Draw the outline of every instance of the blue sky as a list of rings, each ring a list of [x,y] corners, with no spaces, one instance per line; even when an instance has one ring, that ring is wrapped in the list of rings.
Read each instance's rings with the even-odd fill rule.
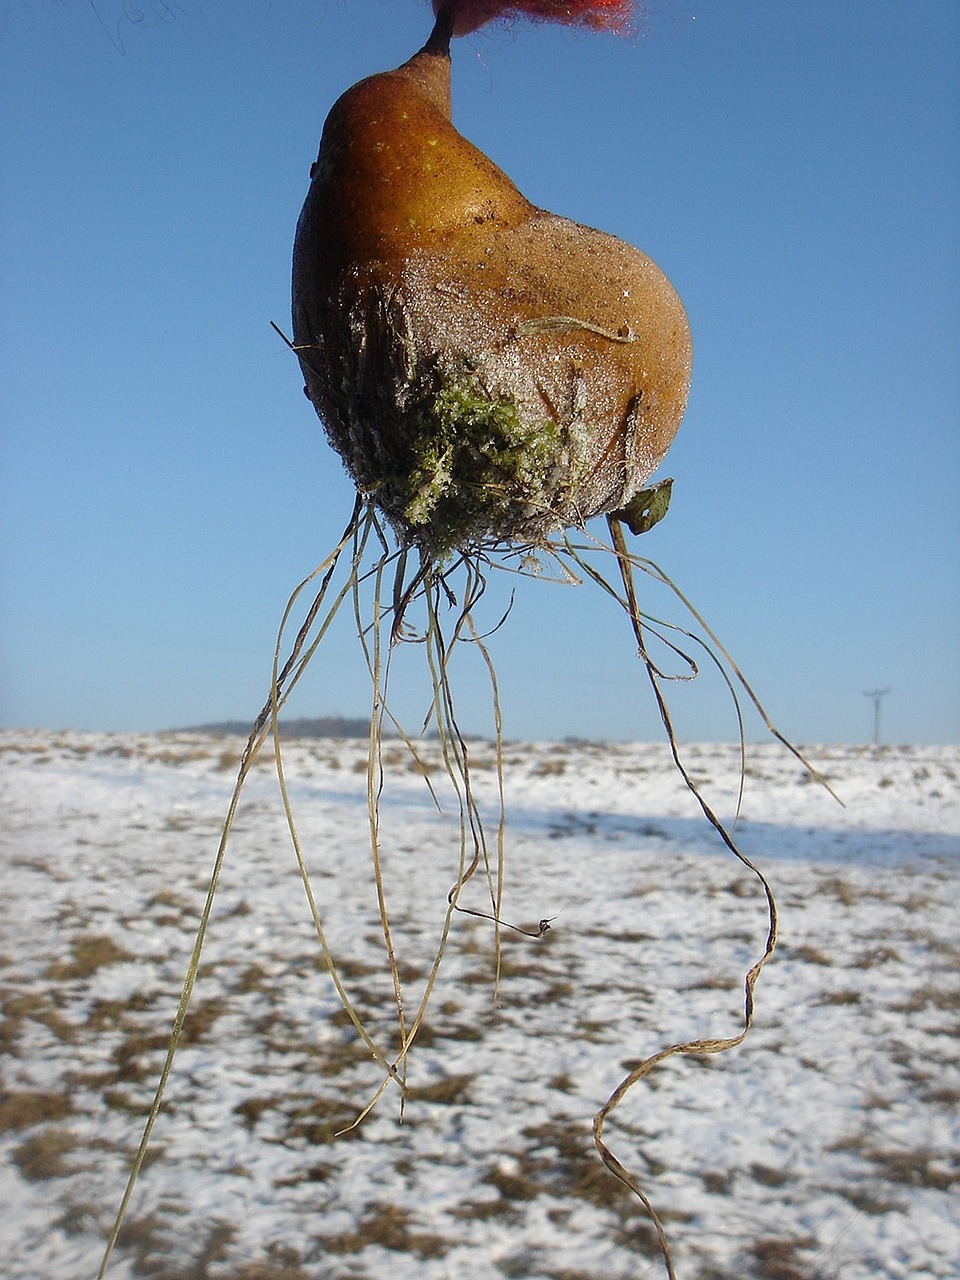
[[[887,741],[957,742],[960,725],[960,194],[960,12],[953,0],[847,0],[835,5],[742,0],[659,0],[635,40],[524,25],[488,30],[454,44],[454,120],[537,204],[631,240],[663,266],[688,306],[696,351],[689,413],[662,472],[677,480],[670,516],[638,547],[664,566],[719,632],[784,732],[802,742],[868,740],[873,728],[868,689],[891,688],[882,708]],[[2,504],[0,725],[146,730],[256,714],[267,687],[277,624],[290,591],[331,548],[352,506],[351,486],[302,393],[298,369],[268,322],[288,328],[291,236],[327,108],[355,79],[405,60],[429,33],[429,6],[419,0],[257,0],[144,4],[141,22],[122,0],[20,0],[0,12],[0,201]],[[522,581],[513,613],[493,642],[508,736],[653,738],[660,730],[625,621],[595,590]],[[346,637],[332,636],[291,714],[366,714],[369,695]],[[708,680],[675,689],[679,731],[687,738],[730,738],[735,724],[720,690]],[[459,693],[465,727],[484,730],[483,679],[465,668]],[[402,715],[406,666],[394,685]]]

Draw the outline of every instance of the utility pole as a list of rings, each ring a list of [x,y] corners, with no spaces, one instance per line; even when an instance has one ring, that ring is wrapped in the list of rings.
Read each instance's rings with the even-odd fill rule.
[[[874,745],[879,746],[881,739],[881,700],[892,691],[888,688],[869,691],[864,691],[864,696],[873,699],[874,705]]]

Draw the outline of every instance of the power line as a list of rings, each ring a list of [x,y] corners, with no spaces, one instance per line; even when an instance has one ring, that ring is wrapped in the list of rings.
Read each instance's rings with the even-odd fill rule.
[[[874,705],[874,745],[880,745],[881,737],[881,700],[892,691],[888,688],[869,691],[864,691],[864,696],[873,699]]]

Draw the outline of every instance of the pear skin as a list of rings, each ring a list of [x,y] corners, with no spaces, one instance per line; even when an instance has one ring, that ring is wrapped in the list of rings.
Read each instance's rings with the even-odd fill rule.
[[[612,236],[538,209],[492,161],[458,132],[451,121],[449,41],[438,33],[404,66],[359,82],[339,99],[328,116],[294,244],[293,333],[309,396],[360,491],[372,494],[402,539],[435,556],[472,545],[505,542],[541,543],[559,530],[626,506],[660,462],[679,427],[688,395],[692,349],[685,311],[664,273],[640,251]]]

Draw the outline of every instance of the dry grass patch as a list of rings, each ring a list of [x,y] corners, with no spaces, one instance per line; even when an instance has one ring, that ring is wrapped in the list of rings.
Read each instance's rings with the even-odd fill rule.
[[[530,1145],[522,1151],[512,1153],[509,1159],[499,1161],[486,1172],[483,1181],[497,1189],[503,1201],[514,1202],[532,1201],[544,1193],[558,1199],[572,1199],[584,1201],[604,1211],[632,1212],[635,1202],[631,1194],[598,1160],[589,1125],[561,1117],[555,1117],[542,1124],[526,1127],[522,1134]]]
[[[735,1182],[735,1175],[731,1170],[722,1171],[715,1170],[704,1172],[700,1175],[705,1189],[710,1195],[727,1195],[732,1193]]]
[[[242,1117],[252,1131],[266,1116],[272,1121],[274,1133],[262,1136],[265,1141],[296,1145],[325,1146],[335,1142],[359,1137],[361,1127],[355,1125],[358,1115],[358,1106],[343,1100],[301,1095],[273,1094],[267,1096],[246,1099],[234,1108],[234,1113]]]
[[[79,1031],[77,1026],[64,1017],[48,993],[29,989],[21,991],[14,988],[0,989],[4,1015],[0,1021],[0,1055],[14,1057],[20,1057],[20,1040],[30,1022],[41,1024],[62,1044],[74,1043],[78,1037]]]
[[[72,1131],[63,1127],[50,1127],[31,1135],[13,1151],[12,1155],[22,1177],[28,1181],[38,1181],[66,1176],[76,1171],[75,1167],[66,1160],[80,1145],[80,1141]]]
[[[439,1040],[448,1040],[460,1042],[478,1042],[484,1040],[484,1031],[482,1027],[474,1023],[455,1023],[431,1028],[422,1023],[418,1036],[418,1042],[422,1045],[429,1045]]]
[[[221,995],[201,1000],[196,999],[192,1002],[184,1024],[180,1042],[183,1046],[196,1044],[207,1036],[220,1017],[229,1011],[229,1000]]]
[[[146,901],[144,909],[154,925],[179,925],[186,914],[192,920],[196,913],[196,905],[169,889],[163,889],[153,895]]]
[[[830,968],[835,962],[833,955],[813,945],[805,944],[794,946],[787,944],[781,944],[780,952],[783,957],[791,960]]]
[[[484,1175],[482,1181],[496,1189],[503,1200],[510,1202],[535,1200],[541,1193],[542,1186],[524,1171],[524,1165],[530,1162],[530,1158],[524,1154],[509,1162],[500,1160]],[[500,1216],[497,1205],[487,1205],[485,1202],[473,1216]]]
[[[395,1252],[412,1253],[423,1259],[443,1257],[449,1250],[452,1243],[443,1237],[418,1228],[412,1215],[402,1207],[375,1202],[367,1211],[354,1231],[323,1238],[326,1251],[333,1254],[349,1254],[362,1252],[367,1246],[375,1245]]]
[[[149,1013],[156,1004],[157,996],[139,991],[125,1000],[115,999],[97,999],[92,1002],[84,1027],[87,1032],[98,1032],[111,1029],[120,1029],[127,1030],[132,1015]]]
[[[846,907],[853,907],[858,901],[860,896],[854,887],[837,875],[823,879],[817,891],[817,897],[830,897],[835,899],[842,905]]]
[[[936,1086],[925,1089],[921,1094],[921,1100],[926,1104],[946,1107],[952,1109],[960,1109],[960,1087]]]
[[[912,991],[906,1001],[889,1006],[892,1012],[915,1013],[930,1008],[947,1012],[960,1012],[960,988],[945,988],[933,983],[928,983]]]
[[[5,1090],[0,1099],[0,1132],[17,1131],[45,1122],[60,1120],[73,1113],[70,1101],[64,1094],[31,1090]]]
[[[88,934],[72,938],[70,945],[72,958],[55,961],[48,966],[45,976],[49,981],[66,981],[90,977],[101,968],[121,962],[131,961],[136,958],[107,935]]]
[[[136,1084],[154,1077],[158,1069],[158,1055],[166,1049],[169,1037],[167,1030],[142,1031],[135,1028],[112,1051],[110,1057],[113,1067],[113,1074],[104,1078],[103,1083],[118,1084],[127,1083]]]
[[[887,945],[877,945],[863,952],[853,963],[853,967],[860,969],[870,969],[889,962],[902,962],[902,956],[894,947]]]
[[[884,1194],[882,1189],[874,1189],[868,1186],[857,1186],[841,1185],[830,1189],[844,1198],[859,1211],[870,1216],[880,1216],[892,1212],[904,1212],[907,1206],[901,1201],[895,1200]]]
[[[781,1167],[771,1166],[756,1162],[749,1165],[749,1175],[755,1181],[766,1187],[782,1187],[792,1180],[791,1175]]]
[[[955,1152],[949,1153],[930,1148],[903,1149],[897,1148],[874,1149],[868,1148],[863,1151],[864,1157],[876,1166],[888,1182],[943,1191],[948,1191],[960,1183],[960,1156]]]
[[[412,1103],[419,1102],[446,1105],[453,1105],[469,1101],[469,1088],[473,1080],[473,1074],[461,1074],[448,1076],[429,1085],[409,1087],[407,1091],[407,1100]]]
[[[557,776],[564,774],[567,768],[567,761],[564,759],[545,759],[538,762],[531,770],[531,774],[538,777]]]
[[[848,1006],[860,1004],[862,998],[862,993],[854,989],[841,989],[836,991],[823,994],[815,1003],[824,1006]]]
[[[209,1280],[214,1273],[218,1280],[315,1280],[314,1273],[304,1269],[299,1253],[286,1246],[270,1246],[265,1258],[238,1264],[216,1265],[225,1263],[236,1232],[230,1224],[215,1220],[210,1223],[203,1238],[195,1243],[192,1257],[188,1260],[176,1257],[176,1245],[184,1242],[172,1240],[168,1224],[157,1215],[145,1215],[127,1221],[120,1233],[118,1248],[133,1257],[133,1275],[154,1280]]]
[[[800,1255],[816,1247],[816,1241],[809,1237],[795,1239],[770,1237],[759,1240],[749,1249],[752,1266],[752,1274],[760,1280],[812,1280],[812,1276]]]
[[[742,978],[729,975],[713,974],[707,974],[702,978],[677,989],[681,991],[724,991],[738,989],[742,986]]]

